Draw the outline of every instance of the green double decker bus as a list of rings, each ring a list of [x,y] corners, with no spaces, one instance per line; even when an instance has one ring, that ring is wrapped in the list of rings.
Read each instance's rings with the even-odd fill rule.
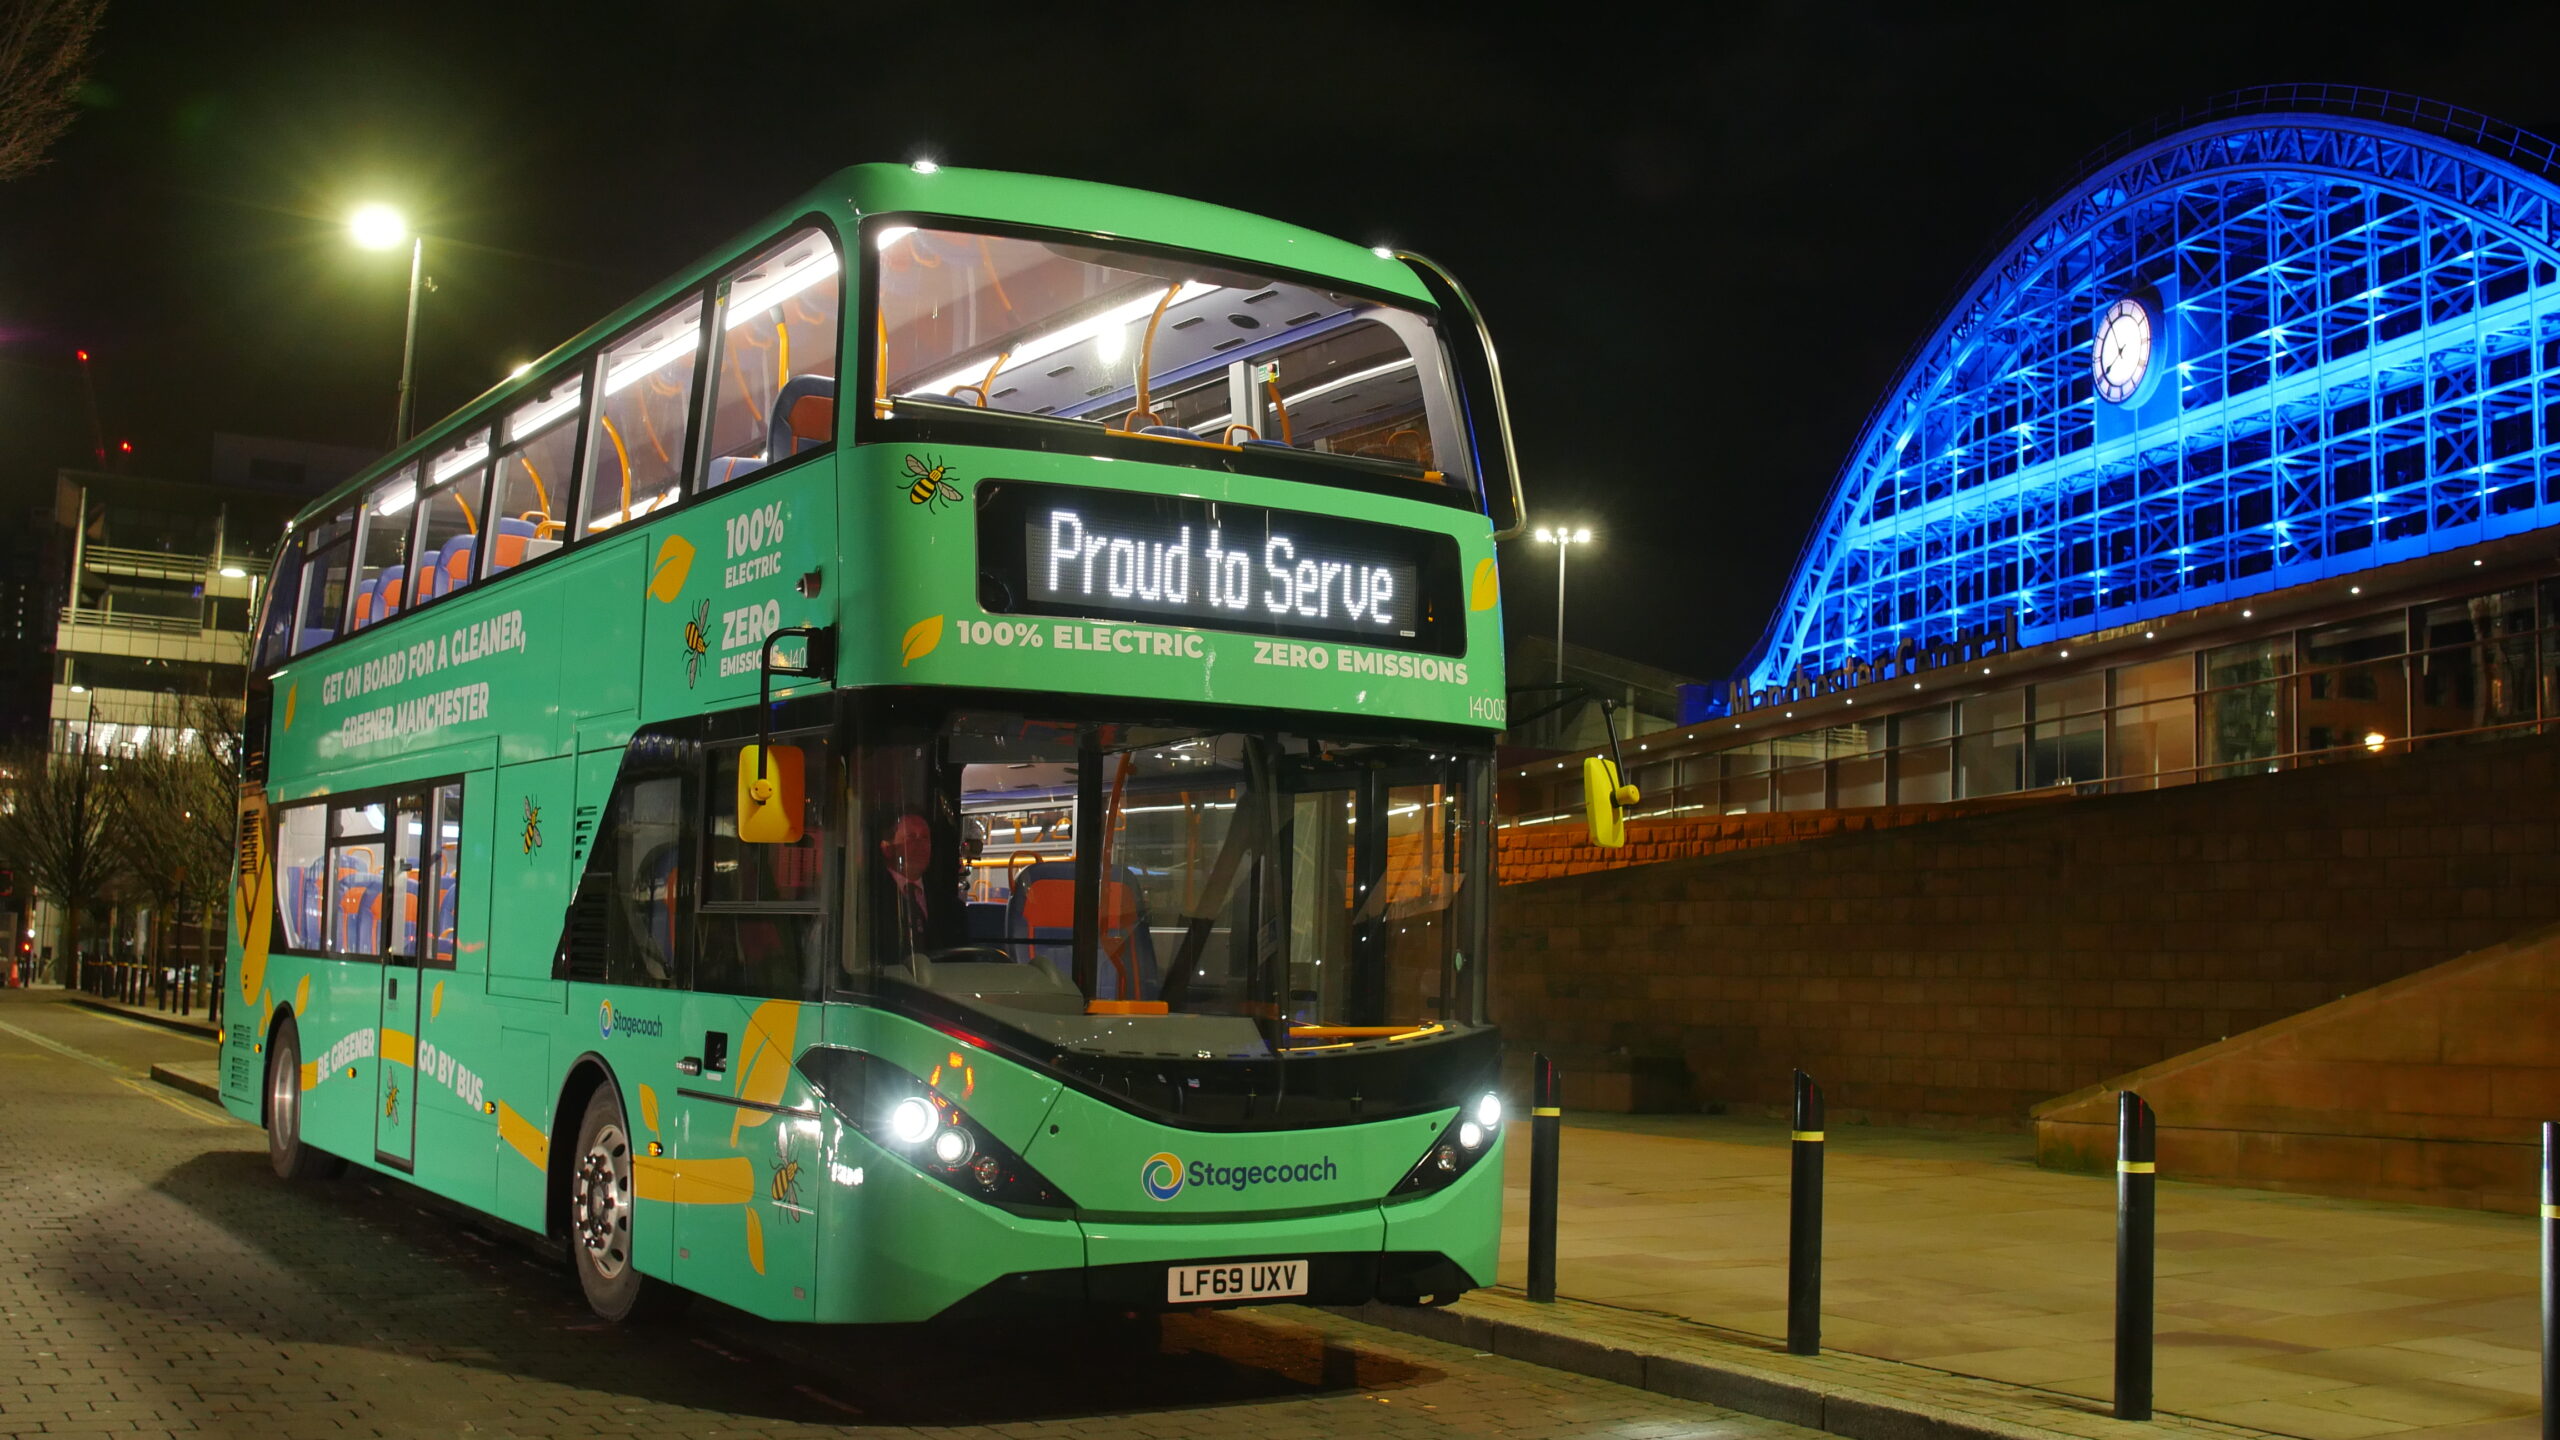
[[[1154,193],[923,165],[854,167],[458,412],[295,519],[265,590],[254,647],[221,1090],[289,1179],[369,1166],[564,1243],[593,1308],[613,1320],[699,1293],[773,1320],[897,1323],[1067,1304],[1134,1312],[1276,1300],[1435,1302],[1493,1279],[1501,1192],[1497,1035],[1488,1020],[1494,740],[1505,714],[1495,547],[1521,512],[1493,352],[1467,295],[1432,262]]]

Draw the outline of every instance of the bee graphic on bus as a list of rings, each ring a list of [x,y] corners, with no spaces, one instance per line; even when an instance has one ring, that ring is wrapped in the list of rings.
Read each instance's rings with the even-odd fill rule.
[[[769,1197],[796,1223],[803,1211],[799,1201],[799,1184],[802,1161],[792,1146],[790,1131],[785,1126],[777,1136],[775,1161],[768,1178]]]
[[[707,627],[711,602],[707,597],[701,603],[694,615],[686,623],[683,640],[687,656],[686,662],[688,688],[694,688],[697,684],[701,667],[708,650]]]
[[[543,845],[543,837],[540,828],[540,807],[535,797],[528,795],[523,798],[524,820],[521,835],[523,851],[528,856]]]
[[[929,463],[911,454],[905,457],[905,470],[913,479],[911,484],[903,480],[896,483],[906,486],[910,503],[914,505],[945,505],[962,503],[965,494],[948,480],[949,466],[937,460]]]

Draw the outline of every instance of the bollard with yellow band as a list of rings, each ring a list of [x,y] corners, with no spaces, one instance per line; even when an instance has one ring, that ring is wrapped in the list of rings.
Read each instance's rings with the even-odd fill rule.
[[[1540,1053],[1531,1057],[1532,1118],[1528,1252],[1528,1298],[1541,1303],[1555,1299],[1558,1185],[1560,1157],[1560,1091],[1553,1061]]]
[[[1790,1354],[1811,1356],[1819,1353],[1824,1169],[1824,1099],[1820,1087],[1801,1069],[1793,1071],[1789,1256],[1788,1261],[1787,1347]]]
[[[2114,1390],[2113,1412],[2117,1419],[2142,1421],[2152,1418],[2156,1148],[2156,1115],[2136,1092],[2122,1091],[2119,1098],[2119,1127]]]
[[[2541,1217],[2542,1391],[2542,1432],[2545,1440],[2560,1440],[2560,1414],[2555,1414],[2555,1407],[2560,1407],[2560,1167],[2560,1124],[2547,1122],[2542,1125]]]

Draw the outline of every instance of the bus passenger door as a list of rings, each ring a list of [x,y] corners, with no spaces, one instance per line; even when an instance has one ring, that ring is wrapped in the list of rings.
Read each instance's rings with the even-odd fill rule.
[[[735,745],[713,748],[704,792],[701,877],[692,923],[680,1036],[687,1065],[699,1065],[682,1083],[681,1172],[689,1203],[677,1205],[675,1277],[680,1284],[765,1317],[808,1319],[814,1312],[817,1215],[814,1197],[825,1173],[816,1100],[793,1062],[820,1034],[819,969],[834,950],[826,902],[838,852],[827,823],[841,809],[841,779],[820,734],[778,736],[798,750],[803,772],[801,825],[794,840],[754,844],[742,838],[737,821],[741,752]]]
[[[687,995],[681,1009],[684,1054],[703,1068],[678,1081],[680,1203],[674,1206],[676,1283],[769,1319],[806,1319],[813,1315],[816,1248],[814,1193],[824,1173],[812,1097],[792,1067],[796,1046],[816,1037],[818,1006],[700,992]]]
[[[374,1147],[380,1160],[405,1171],[415,1162],[416,1075],[421,987],[422,906],[426,903],[427,875],[422,865],[426,818],[422,795],[403,795],[397,800],[391,822],[390,853],[381,903],[387,935],[380,974],[381,996]]]

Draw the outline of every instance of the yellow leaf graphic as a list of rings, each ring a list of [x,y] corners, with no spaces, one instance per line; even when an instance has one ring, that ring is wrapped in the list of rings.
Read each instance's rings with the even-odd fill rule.
[[[1472,579],[1469,607],[1471,611],[1483,611],[1493,609],[1498,602],[1498,579],[1496,563],[1492,558],[1486,558],[1477,562]]]
[[[682,591],[696,548],[682,536],[670,534],[663,542],[655,558],[648,593],[659,602],[673,602]]]
[[[446,983],[440,980],[434,986],[431,994],[430,1007],[430,1019],[436,1018],[440,1013]]]
[[[759,1006],[749,1018],[739,1046],[737,1096],[759,1107],[779,1104],[791,1074],[800,1006],[790,1001],[769,1001]],[[734,1113],[730,1145],[736,1147],[741,1129],[761,1124],[771,1118],[770,1110],[738,1108]]]
[[[647,1129],[655,1134],[659,1129],[657,1098],[653,1088],[644,1083],[638,1086],[641,1116]]]
[[[757,1212],[751,1205],[744,1209],[748,1258],[755,1272],[761,1275],[766,1271],[763,1229]]]
[[[298,697],[298,683],[289,684],[282,720],[282,729],[289,730],[293,725]]]
[[[309,1015],[310,976],[306,973],[298,983],[295,993],[293,1008],[296,1015]]]
[[[934,650],[939,644],[944,626],[944,617],[936,614],[908,628],[902,642],[902,668]]]

